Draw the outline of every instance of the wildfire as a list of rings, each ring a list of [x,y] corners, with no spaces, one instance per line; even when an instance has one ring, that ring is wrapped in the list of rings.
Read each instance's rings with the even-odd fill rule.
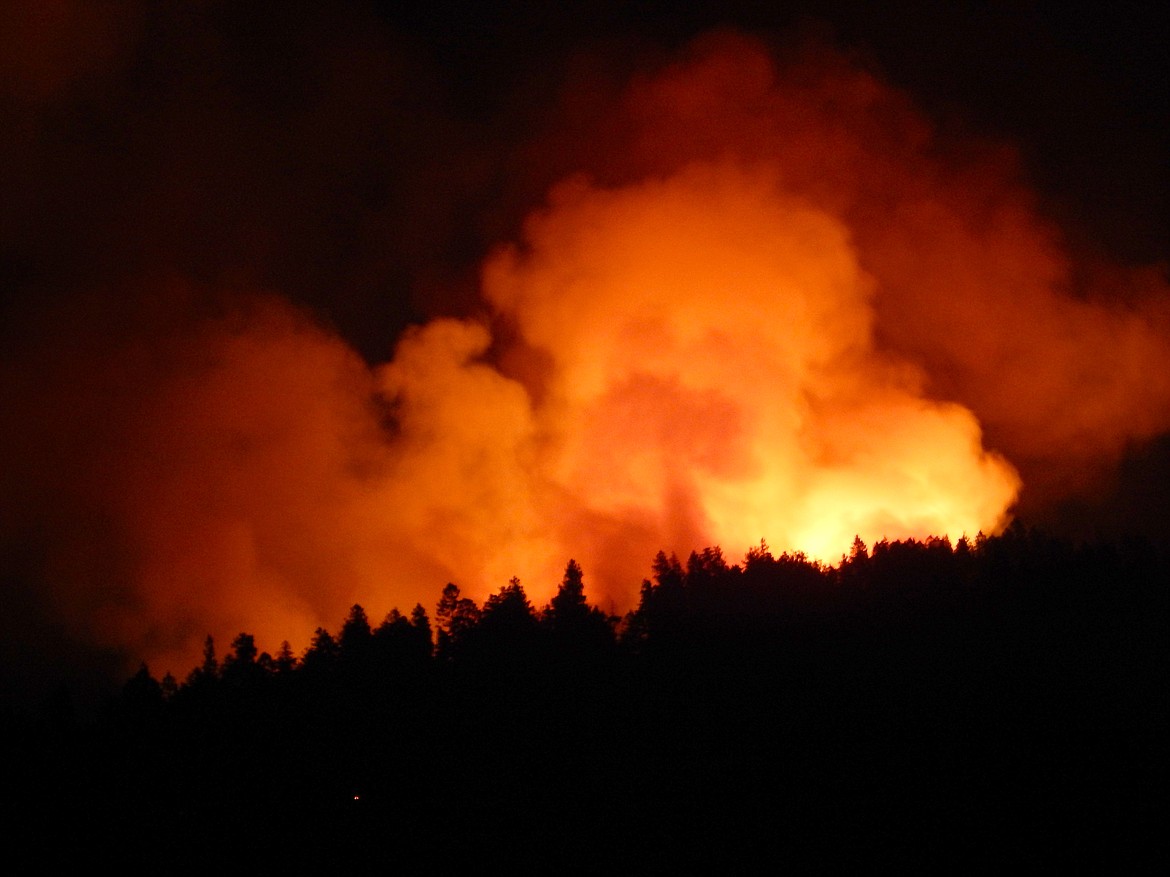
[[[224,641],[247,629],[269,648],[287,636],[298,645],[357,601],[377,612],[433,603],[446,580],[480,601],[517,574],[536,604],[550,597],[569,556],[589,571],[592,600],[628,609],[653,553],[719,544],[730,557],[760,542],[834,561],[853,541],[995,532],[1007,522],[1026,472],[1082,473],[1111,465],[1122,447],[1170,428],[1170,349],[1164,280],[1145,273],[1127,308],[1069,295],[1076,261],[1036,211],[1009,155],[980,147],[948,154],[906,97],[828,50],[781,60],[747,37],[723,35],[699,41],[673,63],[631,82],[603,106],[605,120],[560,156],[573,166],[531,212],[521,234],[483,260],[481,316],[437,319],[402,335],[391,361],[370,368],[340,339],[276,296],[169,326],[128,327],[118,339],[59,345],[34,380],[5,375],[11,407],[33,428],[6,438],[6,456],[37,476],[5,499],[54,536],[47,567],[64,614],[82,618],[101,640],[130,646],[160,669],[189,667],[208,630]],[[1117,268],[1109,282],[1127,288],[1138,275]]]

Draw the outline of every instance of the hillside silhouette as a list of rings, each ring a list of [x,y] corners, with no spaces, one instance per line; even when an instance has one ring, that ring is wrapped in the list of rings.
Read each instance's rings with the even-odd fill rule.
[[[551,603],[535,607],[516,578],[480,605],[448,583],[431,611],[420,605],[375,622],[356,604],[334,633],[320,628],[303,655],[260,653],[247,632],[223,647],[208,637],[202,662],[184,679],[156,678],[144,664],[94,721],[78,720],[63,697],[34,720],[12,720],[6,824],[46,867],[95,859],[174,874],[225,863],[257,873],[378,873],[493,868],[538,872],[703,873],[724,867],[1051,864],[1152,865],[1166,810],[1167,557],[1142,543],[1075,545],[1017,525],[995,538],[861,543],[835,567],[760,546],[733,564],[714,546],[680,559],[660,552],[634,611],[619,619],[588,602],[588,573],[572,560]]]

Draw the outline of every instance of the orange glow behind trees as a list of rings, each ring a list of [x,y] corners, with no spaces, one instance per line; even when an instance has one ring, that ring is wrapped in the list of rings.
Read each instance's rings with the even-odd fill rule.
[[[870,299],[875,283],[859,268],[845,228],[831,216],[783,194],[771,169],[694,165],[675,176],[606,192],[575,181],[554,193],[551,208],[528,223],[526,251],[506,250],[490,261],[485,272],[485,295],[551,363],[535,418],[542,472],[590,518],[640,521],[659,543],[683,552],[697,544],[718,543],[742,551],[762,537],[831,561],[844,553],[856,533],[865,539],[996,530],[1015,496],[1018,481],[1009,464],[981,449],[978,426],[968,410],[923,399],[915,370],[874,348]],[[595,553],[610,556],[626,539],[615,526],[618,539]]]
[[[719,544],[732,558],[760,541],[834,562],[854,541],[996,532],[1007,522],[1022,485],[1018,470],[1052,472],[1050,490],[1108,471],[1123,447],[1170,429],[1170,350],[1165,283],[1155,274],[1101,268],[1111,286],[1134,291],[1124,309],[1073,287],[1077,261],[1035,211],[1008,153],[980,146],[946,148],[902,94],[824,51],[781,64],[751,39],[724,35],[699,42],[677,63],[632,83],[605,106],[605,121],[567,157],[576,165],[530,216],[520,239],[493,252],[483,264],[481,317],[437,319],[404,334],[391,361],[370,370],[344,342],[274,297],[224,315],[126,329],[121,336],[62,345],[33,382],[6,374],[20,420],[42,426],[6,439],[5,452],[37,477],[5,487],[7,506],[59,533],[46,566],[61,613],[80,627],[98,618],[96,636],[147,657],[157,672],[190,666],[208,630],[222,643],[246,629],[269,651],[286,637],[302,648],[313,631],[359,601],[373,613],[434,603],[447,580],[480,601],[517,575],[538,606],[551,598],[568,557],[580,559],[598,606],[629,609],[653,554]]]

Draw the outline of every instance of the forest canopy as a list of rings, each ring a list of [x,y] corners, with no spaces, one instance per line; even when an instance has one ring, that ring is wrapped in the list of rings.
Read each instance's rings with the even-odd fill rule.
[[[466,868],[489,858],[515,865],[604,863],[616,855],[632,867],[735,858],[795,863],[868,861],[877,844],[885,857],[908,861],[992,863],[1043,852],[1047,860],[1110,861],[1143,855],[1159,812],[1149,784],[1164,771],[1167,558],[1145,545],[1072,544],[1017,525],[995,538],[861,542],[835,567],[759,545],[733,564],[714,546],[680,558],[659,552],[636,607],[621,619],[589,604],[586,571],[570,560],[554,597],[535,607],[515,577],[480,605],[448,583],[433,609],[392,610],[376,624],[355,604],[334,634],[322,627],[300,657],[285,644],[273,657],[242,632],[221,655],[208,636],[202,661],[183,680],[155,678],[144,664],[94,722],[78,721],[64,708],[46,711],[23,743],[35,756],[18,773],[18,786],[34,804],[17,814],[32,838],[55,829],[61,808],[54,790],[71,788],[73,816],[96,844],[136,861],[178,861],[228,849],[251,865],[311,857],[318,865],[424,866],[438,853]],[[118,825],[137,825],[132,845]]]

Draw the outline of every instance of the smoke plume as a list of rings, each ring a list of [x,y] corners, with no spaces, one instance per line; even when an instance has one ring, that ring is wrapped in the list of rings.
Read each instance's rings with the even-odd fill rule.
[[[834,562],[853,541],[998,531],[1018,502],[1038,508],[1100,483],[1128,447],[1170,430],[1170,329],[1164,273],[1079,260],[1037,208],[1011,150],[942,133],[901,93],[839,53],[819,46],[779,51],[739,34],[718,33],[608,91],[568,91],[544,128],[513,153],[513,168],[527,168],[510,192],[540,191],[518,233],[483,257],[478,301],[469,316],[444,316],[405,331],[389,360],[371,367],[345,340],[287,297],[217,280],[211,287],[147,271],[117,291],[73,296],[26,326],[30,340],[4,363],[4,550],[74,636],[145,657],[159,670],[190,667],[208,631],[224,642],[244,629],[270,650],[286,637],[302,648],[315,626],[334,624],[355,601],[378,613],[433,602],[447,580],[480,600],[517,574],[537,604],[549,599],[569,556],[582,562],[592,598],[614,611],[629,608],[653,553],[719,544],[733,557],[760,541]]]

